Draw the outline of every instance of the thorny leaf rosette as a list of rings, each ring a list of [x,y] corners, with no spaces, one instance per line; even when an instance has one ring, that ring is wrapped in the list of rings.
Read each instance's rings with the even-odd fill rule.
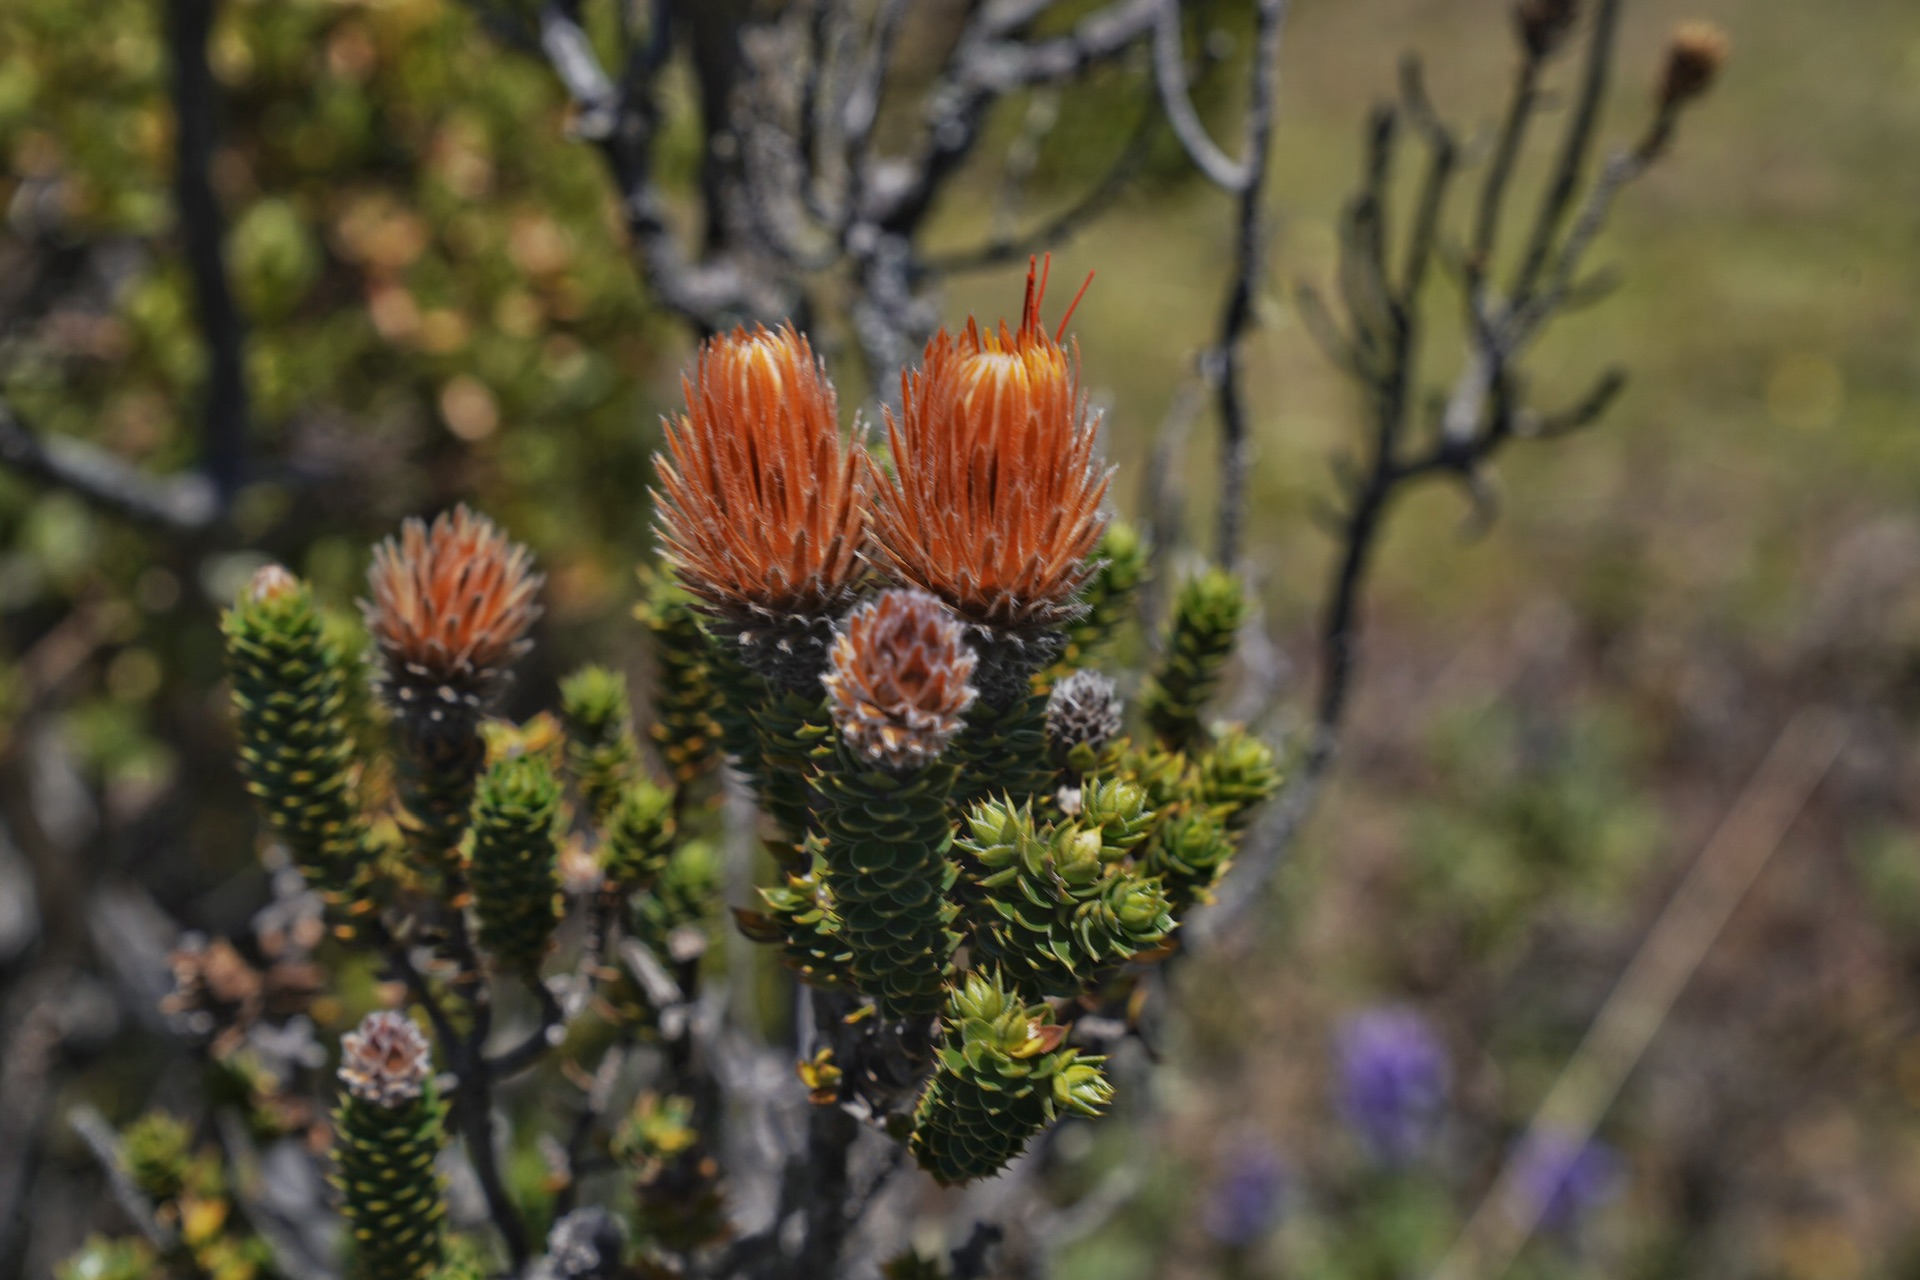
[[[805,338],[787,325],[777,330],[739,329],[708,341],[683,386],[687,410],[665,424],[666,453],[656,456],[658,525],[663,549],[678,579],[721,633],[738,638],[749,666],[786,687],[814,695],[833,621],[852,603],[862,583],[868,504],[864,449],[840,436],[835,391]]]
[[[1099,418],[1088,410],[1080,382],[1077,355],[1044,329],[1039,314],[1044,284],[1031,269],[1020,327],[983,329],[973,320],[957,335],[942,330],[927,344],[920,369],[902,375],[902,408],[886,413],[893,474],[876,469],[875,538],[879,558],[893,575],[940,598],[974,630],[982,651],[981,695],[989,705],[1004,706],[1024,692],[1027,677],[1047,664],[1064,642],[1060,629],[1081,611],[1075,595],[1091,573],[1089,558],[1106,524],[1101,508],[1111,474],[1093,456]]]
[[[1065,1028],[1053,1024],[1045,1005],[1028,1006],[994,973],[975,971],[953,993],[945,1011],[946,1039],[938,1054],[935,1074],[917,1106],[910,1146],[918,1163],[944,1185],[959,1184],[996,1174],[1024,1149],[1028,1141],[1065,1112],[1097,1117],[1111,1099],[1112,1090],[1101,1069],[1102,1060],[1063,1046]]]

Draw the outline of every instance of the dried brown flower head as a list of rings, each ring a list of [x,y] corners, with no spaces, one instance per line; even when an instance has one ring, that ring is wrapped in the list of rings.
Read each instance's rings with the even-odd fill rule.
[[[1072,673],[1053,687],[1048,701],[1046,719],[1048,739],[1057,763],[1062,763],[1074,748],[1084,746],[1096,752],[1120,734],[1123,726],[1122,705],[1113,679],[1093,670],[1080,670]]]
[[[655,457],[657,518],[663,548],[679,580],[707,614],[750,642],[770,631],[776,641],[811,629],[824,645],[828,625],[853,599],[865,574],[860,555],[867,530],[869,499],[861,444],[844,440],[839,432],[836,393],[805,337],[787,327],[739,329],[708,341],[683,385],[687,411],[666,423],[666,453]]]
[[[1111,474],[1093,458],[1098,418],[1088,412],[1080,386],[1077,354],[1044,329],[1039,314],[1045,286],[1031,266],[1020,327],[982,330],[974,320],[957,336],[942,330],[928,343],[920,370],[902,375],[902,410],[886,415],[894,474],[878,475],[874,539],[892,574],[941,598],[964,620],[1003,639],[1029,640],[1075,616],[1075,595],[1088,574],[1087,560],[1106,524],[1100,509]]]
[[[854,609],[844,621],[830,651],[830,670],[823,680],[828,692],[829,708],[844,745],[859,758],[891,770],[905,771],[933,763],[962,727],[964,714],[977,697],[972,680],[977,658],[964,639],[962,626],[937,598],[916,590],[890,589]]]
[[[254,967],[229,941],[188,933],[168,957],[175,989],[161,1001],[161,1008],[182,1034],[207,1042],[211,1056],[222,1060],[239,1047],[262,1018],[283,1018],[305,1012],[324,986],[319,968],[299,957],[275,956],[264,970]]]
[[[162,1011],[174,1020],[178,1030],[195,1039],[212,1039],[212,1056],[223,1059],[244,1040],[247,1031],[259,1020],[265,1005],[263,976],[227,941],[188,934],[168,957],[176,988],[160,1002]]]
[[[532,554],[485,517],[462,506],[428,524],[416,517],[405,521],[400,534],[377,546],[369,573],[370,600],[361,606],[385,668],[384,690],[398,713],[413,721],[474,716],[497,689],[509,666],[531,647],[526,634],[541,612],[535,598],[544,579],[533,571]]]
[[[354,1097],[379,1107],[393,1108],[410,1099],[419,1097],[431,1072],[431,1052],[427,1039],[414,1022],[403,1013],[388,1010],[371,1013],[361,1022],[357,1030],[343,1036],[339,1079]]]
[[[1662,105],[1669,108],[1679,106],[1704,94],[1712,85],[1730,52],[1730,41],[1723,29],[1710,22],[1692,21],[1680,24],[1669,41],[1666,64],[1659,93]]]

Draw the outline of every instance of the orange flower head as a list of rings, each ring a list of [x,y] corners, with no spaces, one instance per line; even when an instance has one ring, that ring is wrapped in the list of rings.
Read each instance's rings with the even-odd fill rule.
[[[876,479],[875,543],[893,575],[942,599],[965,621],[1000,641],[1036,649],[1030,666],[1042,665],[1059,638],[1051,634],[1080,611],[1074,597],[1090,573],[1087,560],[1106,526],[1101,507],[1111,474],[1093,456],[1099,418],[1088,411],[1079,380],[1078,353],[1043,328],[1039,314],[1046,282],[1030,267],[1021,326],[984,330],[972,319],[958,336],[941,330],[927,345],[920,370],[902,375],[902,410],[886,414],[894,474]]]
[[[531,553],[486,518],[463,506],[431,523],[414,518],[376,548],[369,572],[370,599],[361,606],[385,667],[384,691],[402,718],[438,721],[456,717],[470,723],[501,682],[509,666],[531,647],[526,633],[541,612],[535,598],[544,579],[533,571]]]
[[[830,712],[845,747],[859,759],[900,773],[935,762],[963,726],[963,716],[977,698],[972,682],[977,657],[963,636],[963,627],[937,598],[916,590],[890,589],[854,609],[845,619],[829,652],[829,671],[824,677]]]
[[[421,1094],[431,1071],[431,1054],[428,1042],[416,1024],[404,1014],[390,1010],[370,1013],[355,1030],[343,1036],[339,1077],[346,1090],[360,1100],[389,1110]]]
[[[701,610],[742,641],[751,656],[755,648],[806,649],[813,655],[808,681],[816,679],[833,620],[854,600],[863,579],[862,551],[868,520],[868,488],[858,439],[848,444],[839,432],[835,390],[805,337],[785,325],[777,330],[739,329],[708,341],[683,385],[687,411],[666,423],[666,453],[655,456],[657,517],[664,553]]]

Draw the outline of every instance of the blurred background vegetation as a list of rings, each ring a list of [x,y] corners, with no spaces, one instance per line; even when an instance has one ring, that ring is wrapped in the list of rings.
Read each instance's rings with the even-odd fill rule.
[[[1641,125],[1667,33],[1679,18],[1715,18],[1735,40],[1731,69],[1669,157],[1625,198],[1604,249],[1622,268],[1618,292],[1559,331],[1535,362],[1542,381],[1572,396],[1601,363],[1624,363],[1633,381],[1606,421],[1564,446],[1513,452],[1499,467],[1500,521],[1477,537],[1457,492],[1427,491],[1402,509],[1382,548],[1361,692],[1337,782],[1247,940],[1179,974],[1152,1119],[1063,1144],[1069,1184],[1123,1159],[1142,1171],[1136,1199],[1063,1255],[1068,1277],[1393,1276],[1423,1273],[1445,1252],[1677,881],[1797,706],[1831,703],[1849,715],[1849,747],[1662,1029],[1523,1268],[1534,1275],[1874,1277],[1920,1273],[1920,851],[1913,735],[1920,702],[1920,326],[1919,11],[1907,0],[1645,0],[1628,10],[1613,131]],[[265,896],[224,718],[215,611],[264,557],[284,558],[338,604],[359,593],[366,545],[404,515],[471,498],[533,545],[549,577],[540,658],[515,697],[547,702],[554,674],[590,656],[638,662],[630,612],[650,546],[647,460],[690,339],[651,305],[594,153],[568,137],[565,99],[542,63],[507,53],[453,0],[229,0],[209,48],[225,105],[212,178],[229,226],[229,266],[246,319],[254,471],[221,547],[138,528],[1,470],[0,479],[0,1025],[6,1035],[31,983],[56,970],[97,975],[96,1034],[72,1036],[49,1109],[89,1099],[120,1120],[186,1086],[155,1020],[111,1013],[163,991],[172,924],[232,933]],[[171,195],[173,141],[160,8],[149,0],[11,0],[0,17],[0,395],[44,432],[92,441],[159,474],[191,464],[205,373]],[[1492,121],[1514,57],[1504,6],[1463,0],[1298,0],[1287,35],[1273,185],[1279,216],[1250,354],[1257,448],[1249,561],[1289,690],[1303,690],[1329,541],[1315,522],[1359,409],[1288,303],[1295,281],[1326,279],[1369,103],[1391,93],[1401,52],[1421,52],[1435,101],[1456,120]],[[1117,464],[1116,506],[1135,510],[1155,430],[1210,331],[1228,253],[1226,197],[1184,176],[1176,152],[1057,255],[1065,278],[1098,272],[1075,327]],[[1436,1093],[1412,1150],[1383,1159],[1355,1119],[1352,1017],[1386,1007],[1410,1015],[1432,1046],[1384,1053]],[[1033,163],[1039,193],[1075,190],[1127,127],[1133,83],[1120,71],[1069,102],[1015,101],[997,126],[1013,137],[1023,113],[1059,112]],[[23,1265],[38,1275],[97,1222],[85,1149],[58,1131],[40,1173],[76,1201],[37,1227]],[[989,149],[935,236],[961,245],[993,217],[999,149]],[[946,316],[1011,312],[1019,284],[1015,267],[962,280]],[[691,182],[699,138],[667,136],[663,179]],[[1207,484],[1193,483],[1189,533],[1205,541]],[[126,938],[142,941],[157,971],[125,972]],[[1208,476],[1212,441],[1199,431],[1185,465]]]

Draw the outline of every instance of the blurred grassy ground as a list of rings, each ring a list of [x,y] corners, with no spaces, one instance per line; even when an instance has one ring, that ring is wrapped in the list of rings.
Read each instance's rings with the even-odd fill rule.
[[[1855,746],[1706,964],[1603,1132],[1628,1155],[1629,1191],[1582,1242],[1536,1248],[1524,1265],[1539,1274],[1869,1276],[1913,1274],[1920,1190],[1920,1047],[1914,998],[1912,678],[1920,612],[1920,440],[1916,438],[1920,271],[1920,8],[1894,0],[1815,6],[1780,0],[1631,5],[1609,125],[1617,142],[1642,124],[1664,34],[1681,18],[1714,18],[1732,34],[1733,63],[1668,160],[1625,197],[1600,256],[1625,270],[1618,294],[1568,322],[1535,363],[1550,403],[1617,361],[1633,382],[1603,424],[1567,444],[1519,447],[1500,464],[1501,522],[1486,538],[1464,542],[1460,496],[1431,490],[1400,510],[1379,562],[1362,692],[1346,765],[1261,941],[1219,964],[1270,966],[1272,983],[1222,982],[1218,966],[1188,973],[1184,1064],[1166,1083],[1154,1187],[1121,1229],[1071,1250],[1072,1276],[1236,1275],[1192,1227],[1227,1134],[1265,1136],[1304,1174],[1288,1225],[1245,1274],[1399,1275],[1429,1268],[1496,1169],[1505,1135],[1535,1106],[1677,878],[1796,703],[1834,700],[1856,714]],[[1400,49],[1420,52],[1442,111],[1482,126],[1499,111],[1512,56],[1501,5],[1402,0],[1308,0],[1290,27],[1275,175],[1280,211],[1265,326],[1252,340],[1260,452],[1254,499],[1254,559],[1283,648],[1303,664],[1330,544],[1310,520],[1357,409],[1283,300],[1291,281],[1329,278],[1335,217],[1357,169],[1360,120],[1392,83]],[[1229,249],[1222,201],[1198,194],[1126,208],[1057,256],[1061,276],[1100,273],[1077,322],[1090,380],[1111,405],[1113,451],[1132,476],[1192,352],[1166,336],[1207,331]],[[1405,1000],[1436,1016],[1455,1055],[1460,1125],[1425,1190],[1355,1195],[1356,1155],[1327,1115],[1326,1026],[1342,1009]],[[1017,288],[1013,273],[969,283],[958,301],[995,313]],[[1428,374],[1447,379],[1457,352],[1441,342]]]

